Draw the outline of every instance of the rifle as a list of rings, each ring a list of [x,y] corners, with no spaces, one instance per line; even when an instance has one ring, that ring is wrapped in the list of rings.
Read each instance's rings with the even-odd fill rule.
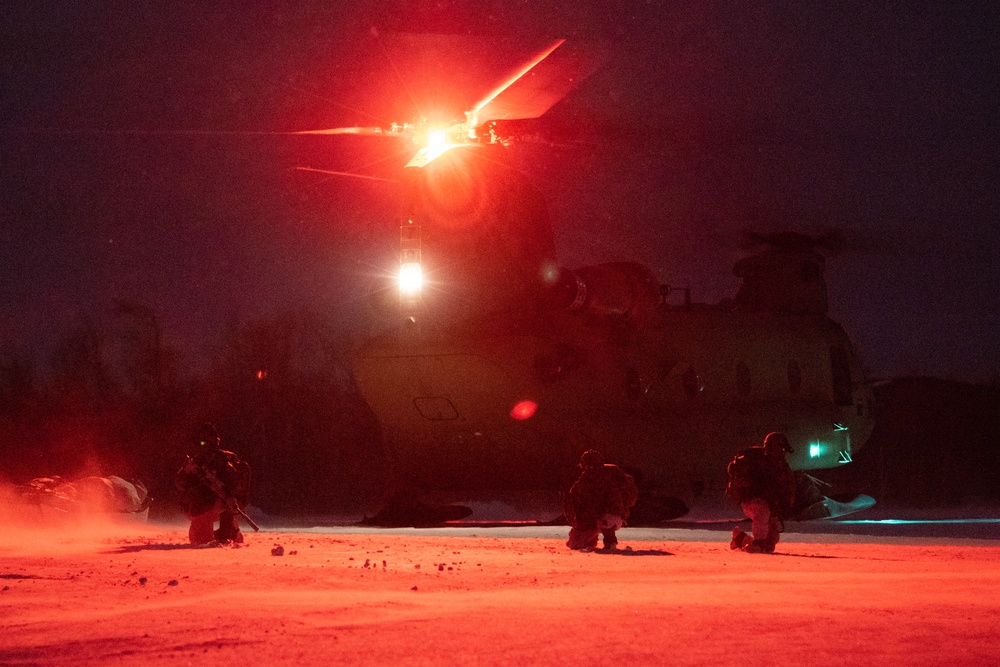
[[[206,469],[197,463],[189,455],[187,458],[186,469],[190,470],[222,501],[226,509],[244,519],[251,527],[255,532],[259,530],[259,526],[246,513],[239,505],[236,499],[226,492],[222,483],[217,476],[214,471]]]

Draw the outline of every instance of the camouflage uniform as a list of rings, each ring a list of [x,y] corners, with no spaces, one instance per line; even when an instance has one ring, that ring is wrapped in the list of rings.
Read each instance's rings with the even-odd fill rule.
[[[729,480],[727,492],[732,499],[739,502],[744,513],[751,521],[752,538],[738,527],[733,528],[731,548],[752,552],[772,553],[779,540],[783,519],[789,516],[795,501],[796,485],[795,477],[786,460],[785,453],[793,451],[783,433],[773,432],[766,437],[763,445],[749,448],[740,453],[728,466]]]
[[[616,531],[623,527],[637,498],[637,489],[633,478],[614,464],[603,464],[603,459],[598,452],[591,450],[583,455],[580,465],[582,469],[581,475],[570,489],[564,503],[564,513],[571,527],[567,546],[572,549],[596,548],[598,535],[603,535],[604,549],[614,549],[617,544]]]
[[[250,479],[250,467],[234,453],[220,448],[218,437],[212,428],[207,426],[202,429],[199,441],[202,448],[176,474],[175,483],[180,493],[180,502],[191,523],[189,530],[189,542],[195,546],[212,543],[243,542],[243,538],[236,515],[226,509],[222,500],[197,473],[198,467],[216,476],[228,496],[233,497],[242,509],[249,503]],[[219,521],[219,529],[214,529],[215,521]]]

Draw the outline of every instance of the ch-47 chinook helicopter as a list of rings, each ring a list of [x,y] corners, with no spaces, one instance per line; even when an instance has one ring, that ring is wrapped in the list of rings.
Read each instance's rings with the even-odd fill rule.
[[[647,267],[631,262],[614,262],[570,269],[557,263],[552,231],[541,194],[503,160],[511,120],[540,116],[553,96],[527,111],[511,100],[510,91],[563,43],[549,45],[455,124],[436,129],[415,124],[382,128],[339,128],[322,133],[413,135],[419,143],[404,171],[397,300],[393,298],[393,324],[358,347],[352,363],[357,386],[378,418],[399,478],[422,489],[462,491],[490,498],[512,490],[553,489],[567,482],[582,451],[593,447],[639,476],[642,496],[679,499],[685,504],[723,491],[727,461],[740,449],[760,442],[769,431],[784,430],[795,449],[788,459],[794,469],[811,471],[847,464],[873,428],[873,395],[853,346],[843,329],[827,316],[822,240],[791,233],[758,237],[758,250],[734,267],[743,282],[735,297],[716,304],[693,303],[689,292],[668,290]],[[860,507],[831,510],[829,501],[815,516],[829,516]]]

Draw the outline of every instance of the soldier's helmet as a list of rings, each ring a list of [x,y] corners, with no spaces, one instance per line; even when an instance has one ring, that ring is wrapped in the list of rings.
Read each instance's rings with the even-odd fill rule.
[[[580,467],[584,469],[591,468],[597,468],[604,465],[604,459],[601,453],[596,450],[592,449],[583,453],[580,460]]]
[[[784,452],[788,452],[790,453],[794,451],[785,435],[780,432],[771,432],[764,438],[764,448],[777,448]]]
[[[201,426],[196,437],[196,441],[200,447],[218,447],[220,443],[220,439],[216,430],[212,424],[206,423]]]

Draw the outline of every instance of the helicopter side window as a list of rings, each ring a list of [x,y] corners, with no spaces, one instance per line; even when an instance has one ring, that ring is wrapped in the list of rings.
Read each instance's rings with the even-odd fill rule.
[[[750,370],[746,363],[740,362],[736,367],[736,384],[737,392],[742,395],[749,395],[752,389],[752,380]]]
[[[802,381],[802,377],[801,368],[797,360],[792,360],[788,361],[787,370],[787,375],[789,390],[792,394],[800,392]]]
[[[833,398],[836,405],[847,406],[852,405],[852,383],[849,359],[846,349],[841,345],[832,345],[830,350]]]
[[[682,386],[687,396],[692,398],[700,392],[703,388],[701,381],[697,373],[693,367],[689,367],[681,376]]]

